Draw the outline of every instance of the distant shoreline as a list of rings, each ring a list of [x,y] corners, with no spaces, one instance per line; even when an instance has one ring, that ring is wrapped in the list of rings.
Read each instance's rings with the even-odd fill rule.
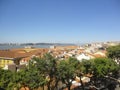
[[[0,43],[0,50],[14,49],[26,48],[24,47],[29,46],[35,48],[50,48],[50,46],[77,46],[74,44],[55,44],[57,45],[53,44],[41,44],[35,45],[37,44],[32,45],[30,44],[26,44],[22,45],[24,44],[20,45],[11,45],[5,44],[7,45],[1,45]]]
[[[0,47],[2,45],[75,45],[72,43],[0,43]]]

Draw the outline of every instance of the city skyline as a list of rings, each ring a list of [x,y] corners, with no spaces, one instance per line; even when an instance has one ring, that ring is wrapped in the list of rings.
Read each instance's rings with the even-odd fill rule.
[[[0,3],[0,43],[27,43],[31,42],[36,43],[40,42],[51,43],[81,43],[92,42],[113,41],[120,41],[120,1],[118,0],[85,0],[87,1],[79,0],[74,1],[72,0],[58,0],[60,1],[52,0],[48,0],[44,1],[38,0],[10,0],[1,0]]]

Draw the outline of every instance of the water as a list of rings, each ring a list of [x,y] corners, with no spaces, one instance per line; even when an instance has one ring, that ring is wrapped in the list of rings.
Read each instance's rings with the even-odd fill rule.
[[[45,44],[47,45],[0,45],[0,50],[13,49],[22,48],[26,48],[24,47],[29,46],[37,48],[51,48],[49,47],[53,45],[49,45]],[[73,44],[59,44],[57,45],[56,43],[56,46],[68,46]]]
[[[25,48],[25,46],[23,45],[1,45],[0,48],[0,50],[11,49],[21,48]],[[32,47],[39,48],[48,48],[52,45],[32,45]]]

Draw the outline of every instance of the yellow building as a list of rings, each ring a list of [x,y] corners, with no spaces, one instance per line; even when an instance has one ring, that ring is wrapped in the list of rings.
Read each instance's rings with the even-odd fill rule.
[[[3,68],[7,65],[15,63],[14,62],[12,58],[4,58],[0,57],[0,67]]]
[[[20,65],[21,63],[28,62],[33,55],[37,56],[41,56],[45,53],[48,52],[48,49],[12,49],[8,50],[0,50],[0,67],[4,68],[6,65],[12,65],[10,64]]]
[[[20,60],[27,55],[25,54],[18,53],[18,51],[4,50],[0,50],[0,67],[3,68],[7,65],[13,64],[18,65],[19,65]]]

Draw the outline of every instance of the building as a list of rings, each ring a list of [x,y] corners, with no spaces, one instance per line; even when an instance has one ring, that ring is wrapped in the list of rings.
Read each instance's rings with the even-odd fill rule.
[[[19,65],[21,59],[27,57],[27,54],[21,53],[18,52],[18,51],[4,50],[0,50],[0,67],[3,68],[7,65],[16,64],[14,65]]]
[[[28,61],[34,56],[32,55],[37,56],[41,56],[45,53],[49,51],[46,49],[16,49],[14,50],[0,50],[0,67],[3,68],[7,66],[5,65],[9,65],[13,64],[18,65],[22,65],[28,63]]]
[[[83,53],[82,53],[76,57],[78,61],[79,59],[79,61],[86,60],[90,60],[90,57],[87,55]]]
[[[13,64],[14,62],[12,58],[10,58],[0,57],[0,67],[2,67],[2,68],[6,66],[4,65]]]

